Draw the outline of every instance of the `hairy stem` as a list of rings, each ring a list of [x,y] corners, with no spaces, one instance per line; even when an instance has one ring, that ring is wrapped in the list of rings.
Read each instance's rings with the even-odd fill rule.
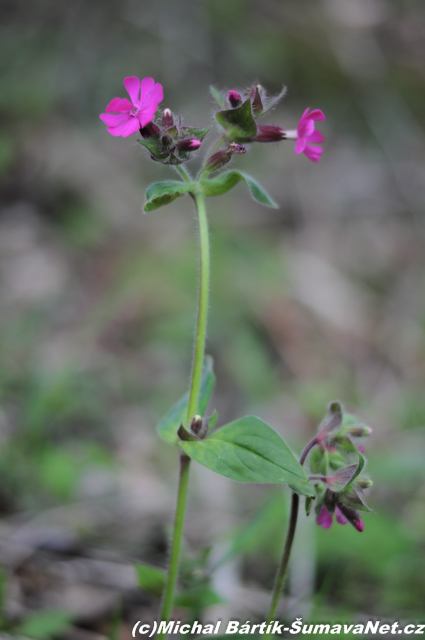
[[[193,416],[197,413],[205,347],[208,304],[209,280],[209,267],[210,263],[209,252],[208,225],[205,204],[205,196],[201,191],[193,193],[198,217],[200,257],[199,259],[200,269],[197,322],[195,336],[194,353],[190,386],[187,419],[188,424]],[[186,454],[180,453],[180,471],[176,511],[171,546],[169,566],[163,598],[161,614],[161,620],[168,622],[172,612],[174,593],[178,574],[181,544],[186,506],[190,463],[190,459]],[[184,170],[179,166],[179,172],[185,181],[191,181]],[[166,636],[163,632],[157,635],[157,640],[161,640]]]
[[[205,197],[202,191],[198,191],[194,195],[198,218],[199,238],[199,261],[200,267],[198,308],[194,350],[187,417],[188,424],[192,417],[197,414],[200,387],[205,348],[208,306],[210,261],[209,249],[208,226],[205,204]]]
[[[168,622],[171,615],[174,596],[174,592],[178,574],[181,542],[183,530],[188,484],[190,464],[190,459],[185,453],[180,453],[180,471],[177,500],[169,564],[165,588],[163,596],[161,615],[160,619]],[[165,632],[158,634],[157,639],[159,640],[165,637]]]
[[[276,615],[278,604],[283,587],[288,567],[291,552],[296,529],[299,507],[299,496],[295,491],[292,495],[290,516],[281,560],[278,569],[273,590],[272,599],[267,616],[267,624],[274,620]],[[317,438],[315,437],[307,444],[301,454],[299,461],[302,467],[310,450],[317,444]],[[263,640],[267,640],[271,634],[266,632],[263,636]]]
[[[292,496],[290,518],[283,552],[276,576],[271,603],[267,617],[267,623],[269,623],[275,619],[278,604],[286,575],[295,534],[298,516],[299,502],[299,495],[293,492]],[[266,640],[270,635],[270,633],[265,633],[262,639]]]

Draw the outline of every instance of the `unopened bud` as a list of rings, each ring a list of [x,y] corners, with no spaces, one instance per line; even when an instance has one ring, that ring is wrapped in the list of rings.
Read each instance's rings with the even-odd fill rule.
[[[230,150],[226,149],[227,150],[222,150],[215,153],[206,161],[205,165],[205,169],[209,172],[213,172],[217,170],[226,164],[231,160],[232,154]]]
[[[353,525],[357,531],[362,532],[364,531],[364,523],[360,520],[358,520],[353,522]]]
[[[228,94],[228,98],[230,103],[232,107],[237,107],[241,104],[242,100],[241,96],[238,92],[234,90],[230,90]]]
[[[356,479],[355,483],[358,488],[364,490],[370,488],[373,484],[372,480],[368,478],[361,477]]]
[[[203,439],[208,432],[209,425],[207,420],[198,415],[197,415],[192,418],[190,425],[190,432],[192,433],[201,439]]]
[[[201,146],[201,142],[198,140],[194,138],[188,138],[190,139],[185,139],[178,142],[177,143],[177,149],[180,151],[192,151],[197,150]]]
[[[253,140],[253,141],[264,142],[275,142],[283,140],[286,136],[284,131],[281,127],[270,125],[260,125],[257,129],[257,133]]]
[[[140,132],[143,138],[146,139],[153,137],[153,136],[158,134],[160,131],[159,127],[154,123],[153,122],[149,122],[145,127],[140,128]]]
[[[163,112],[162,117],[162,124],[163,128],[167,129],[173,126],[174,122],[173,116],[170,110],[171,109],[166,108]]]
[[[217,170],[229,162],[233,154],[242,154],[246,153],[246,147],[235,142],[231,142],[227,149],[219,151],[212,155],[207,161],[205,165],[205,169],[210,172],[216,171]]]
[[[163,146],[167,148],[174,144],[174,140],[169,135],[166,135],[162,136],[162,142]]]

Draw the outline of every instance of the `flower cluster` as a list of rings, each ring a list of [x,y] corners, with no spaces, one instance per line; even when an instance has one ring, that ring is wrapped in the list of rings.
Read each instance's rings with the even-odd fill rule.
[[[315,129],[315,122],[326,120],[323,111],[306,109],[301,118],[296,129],[291,130],[272,125],[257,125],[257,119],[272,110],[285,95],[285,87],[278,96],[268,99],[263,88],[258,84],[243,93],[233,89],[223,95],[212,88],[213,94],[220,108],[215,115],[217,121],[223,129],[222,148],[205,161],[205,169],[210,172],[217,170],[229,162],[233,154],[246,152],[245,144],[252,142],[274,142],[289,139],[295,139],[295,154],[303,153],[315,163],[320,159],[323,149],[315,145],[324,141],[323,135]],[[149,77],[141,80],[134,76],[124,79],[124,85],[131,99],[115,97],[106,107],[106,112],[99,115],[111,135],[127,137],[139,131],[142,137],[139,141],[149,151],[151,159],[164,164],[178,165],[190,159],[192,152],[198,149],[211,127],[201,129],[192,127],[183,127],[180,119],[177,125],[169,109],[163,110],[161,122],[154,122],[158,107],[163,98],[162,86]]]
[[[317,498],[316,505],[316,522],[327,530],[332,524],[334,513],[338,524],[344,524],[351,523],[360,533],[364,528],[360,513],[362,511],[370,511],[364,499],[365,491],[372,486],[371,480],[363,474],[365,462],[363,445],[358,443],[358,439],[369,435],[373,431],[356,417],[344,412],[340,404],[334,401],[329,407],[328,413],[321,425],[318,433],[311,444],[313,449],[310,458],[310,468],[312,473],[309,478],[314,484]]]

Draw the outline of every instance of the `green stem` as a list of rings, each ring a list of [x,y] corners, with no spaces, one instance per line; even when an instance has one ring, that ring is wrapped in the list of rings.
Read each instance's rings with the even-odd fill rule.
[[[299,495],[293,492],[292,497],[290,518],[283,552],[278,571],[276,576],[272,599],[267,618],[267,624],[268,624],[275,619],[278,604],[286,575],[297,523],[299,503]],[[270,632],[263,635],[263,640],[267,640],[270,636]]]
[[[178,572],[181,542],[183,530],[188,484],[190,464],[190,459],[185,453],[180,453],[180,470],[177,501],[174,524],[168,572],[166,582],[163,598],[161,614],[160,620],[168,621],[171,615],[174,597],[174,593]],[[157,640],[159,640],[165,637],[165,632],[157,635]]]
[[[283,587],[288,567],[291,552],[296,529],[299,507],[299,495],[296,493],[292,493],[291,510],[282,557],[278,569],[273,590],[272,599],[267,616],[267,624],[274,620],[276,615],[278,604]],[[300,464],[303,465],[309,452],[317,443],[316,436],[306,445],[300,457]],[[271,634],[266,632],[263,636],[263,640],[268,640]]]
[[[180,165],[175,165],[175,168],[177,171],[182,177],[184,181],[188,183],[191,182],[191,178],[190,177],[183,167]]]
[[[208,305],[209,279],[209,266],[210,262],[209,253],[208,224],[205,205],[205,197],[201,190],[193,193],[198,217],[200,257],[200,280],[198,302],[198,311],[194,350],[187,416],[188,425],[192,417],[197,414],[203,362],[204,358]],[[181,452],[180,459],[180,471],[177,502],[170,555],[169,567],[165,586],[160,620],[168,622],[172,612],[174,594],[178,573],[181,543],[186,505],[190,463],[189,457]],[[180,168],[180,173],[186,181],[191,181],[184,170]],[[157,640],[162,640],[165,636],[165,632],[157,635]]]
[[[209,249],[208,226],[205,204],[205,197],[203,192],[200,190],[194,194],[198,218],[199,238],[199,246],[200,250],[199,257],[200,270],[199,285],[199,295],[197,321],[191,379],[188,407],[187,416],[188,425],[193,416],[197,414],[200,388],[205,348],[208,306],[210,261]]]

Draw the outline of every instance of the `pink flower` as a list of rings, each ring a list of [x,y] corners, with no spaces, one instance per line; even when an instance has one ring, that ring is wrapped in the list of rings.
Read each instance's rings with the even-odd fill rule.
[[[163,100],[163,91],[162,87],[159,83],[155,83],[153,79],[148,77],[141,80],[134,76],[126,78],[123,82],[130,96],[131,102],[127,99],[115,98],[110,102],[106,108],[106,113],[100,115],[101,120],[108,126],[107,130],[111,135],[127,137],[144,127],[153,120],[159,103]]]
[[[333,519],[331,512],[323,505],[321,508],[320,513],[316,520],[316,524],[323,526],[324,529],[328,529],[331,527]]]
[[[320,513],[316,520],[316,524],[323,526],[324,529],[329,529],[332,525],[333,520],[333,516],[331,512],[323,505],[321,508]],[[341,511],[338,507],[335,507],[335,513],[336,519],[339,524],[344,525],[348,523],[349,521]],[[354,519],[352,522],[353,526],[360,532],[364,530],[364,523],[360,520]]]
[[[297,155],[303,153],[311,160],[316,163],[318,162],[323,151],[321,147],[310,146],[325,141],[321,132],[315,130],[315,126],[314,121],[325,121],[325,116],[322,111],[317,109],[310,112],[310,108],[307,108],[301,117],[296,131],[285,131],[286,138],[296,139],[295,152]]]

